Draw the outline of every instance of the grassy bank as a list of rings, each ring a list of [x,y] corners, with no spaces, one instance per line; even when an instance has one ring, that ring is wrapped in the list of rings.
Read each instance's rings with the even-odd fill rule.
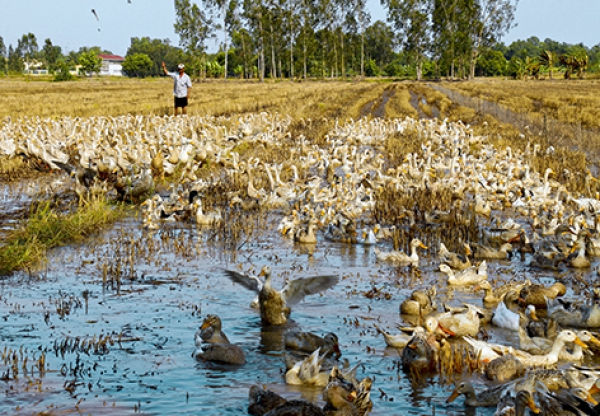
[[[81,240],[108,224],[122,217],[125,213],[124,208],[110,204],[102,195],[91,199],[71,208],[66,212],[62,212],[50,201],[39,202],[32,205],[31,212],[21,227],[11,233],[0,247],[0,275],[5,275],[13,271],[31,267],[42,262],[48,249]]]

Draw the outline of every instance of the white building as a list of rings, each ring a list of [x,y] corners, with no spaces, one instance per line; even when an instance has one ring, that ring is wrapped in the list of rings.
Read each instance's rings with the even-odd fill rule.
[[[122,63],[125,59],[123,57],[116,55],[108,55],[101,54],[97,55],[102,59],[102,66],[100,71],[100,75],[104,75],[121,76],[123,75],[122,70]]]

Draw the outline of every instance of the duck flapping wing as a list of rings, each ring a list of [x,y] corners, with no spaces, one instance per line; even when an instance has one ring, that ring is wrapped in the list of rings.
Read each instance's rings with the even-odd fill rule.
[[[336,285],[340,277],[333,275],[324,275],[322,276],[317,276],[306,278],[301,278],[288,281],[281,293],[283,298],[288,305],[292,305],[298,303],[303,300],[305,296],[315,294],[328,289]]]

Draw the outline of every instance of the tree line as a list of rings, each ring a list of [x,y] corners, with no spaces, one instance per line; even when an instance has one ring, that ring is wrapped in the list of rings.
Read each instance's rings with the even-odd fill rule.
[[[387,11],[387,22],[372,22],[365,0],[203,0],[196,2],[188,0],[174,0],[176,15],[174,27],[179,36],[179,46],[172,45],[169,39],[132,38],[123,65],[126,76],[160,76],[162,60],[172,69],[180,62],[186,63],[189,72],[198,77],[261,79],[296,78],[331,78],[379,75],[404,78],[442,78],[461,79],[485,76],[539,77],[545,74],[552,78],[558,70],[567,77],[600,70],[600,44],[590,48],[562,43],[549,39],[542,41],[534,37],[514,42],[507,46],[498,41],[514,26],[515,0],[381,0]],[[64,73],[79,64],[87,74],[99,71],[98,53],[111,53],[98,47],[84,48],[66,55],[47,38],[39,49],[35,35],[30,33],[22,36],[15,48],[11,44],[7,49],[0,36],[0,72],[22,73],[26,62],[40,60],[50,72]],[[208,44],[216,38],[220,40],[219,52],[208,53]]]

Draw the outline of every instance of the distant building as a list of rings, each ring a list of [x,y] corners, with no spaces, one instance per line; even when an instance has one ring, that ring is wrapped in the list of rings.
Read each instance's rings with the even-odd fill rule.
[[[102,59],[102,64],[101,69],[99,74],[104,75],[121,76],[123,75],[122,70],[122,63],[125,59],[123,57],[116,55],[110,55],[101,54],[97,55]]]

